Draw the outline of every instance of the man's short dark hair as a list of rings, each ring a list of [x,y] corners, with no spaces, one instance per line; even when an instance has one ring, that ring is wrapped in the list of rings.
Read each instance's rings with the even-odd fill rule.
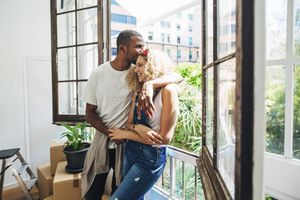
[[[124,45],[129,46],[130,42],[131,42],[131,38],[132,36],[137,37],[142,37],[142,35],[136,31],[132,30],[125,30],[121,32],[120,32],[117,38],[117,52],[119,52],[119,48],[120,44]]]

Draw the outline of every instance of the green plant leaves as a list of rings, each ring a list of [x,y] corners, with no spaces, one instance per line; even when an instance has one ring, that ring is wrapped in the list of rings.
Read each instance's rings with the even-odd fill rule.
[[[67,131],[62,133],[61,136],[62,138],[66,136],[67,140],[66,145],[71,147],[72,150],[77,151],[84,149],[84,144],[91,141],[91,135],[90,133],[86,131],[87,123],[85,122],[81,123],[78,123],[74,126],[64,125],[64,126],[67,130]]]

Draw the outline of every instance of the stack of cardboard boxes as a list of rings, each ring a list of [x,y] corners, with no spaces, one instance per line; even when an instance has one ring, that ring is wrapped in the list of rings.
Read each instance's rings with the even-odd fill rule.
[[[53,141],[50,146],[50,163],[42,165],[38,167],[38,182],[40,197],[41,200],[81,200],[80,177],[80,173],[76,174],[70,174],[65,171],[65,166],[67,165],[65,155],[63,152],[63,142]]]
[[[64,170],[67,164],[65,156],[63,149],[64,143],[60,141],[53,141],[50,146],[50,163],[45,164],[38,167],[37,172],[38,170],[38,183],[40,198],[40,200],[81,200],[81,173],[73,174],[68,173]],[[104,195],[102,198],[105,199],[109,199]]]

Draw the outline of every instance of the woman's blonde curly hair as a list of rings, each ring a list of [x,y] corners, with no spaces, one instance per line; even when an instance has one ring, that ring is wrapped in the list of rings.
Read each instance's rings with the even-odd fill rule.
[[[138,56],[142,56],[146,61],[145,69],[145,73],[147,77],[146,81],[152,80],[162,76],[170,72],[172,67],[173,67],[173,64],[169,58],[164,52],[157,50],[147,48]],[[141,89],[143,85],[143,83],[138,81],[138,78],[137,73],[134,72],[136,65],[133,65],[129,70],[127,75],[126,78],[129,88],[135,92],[139,92]]]

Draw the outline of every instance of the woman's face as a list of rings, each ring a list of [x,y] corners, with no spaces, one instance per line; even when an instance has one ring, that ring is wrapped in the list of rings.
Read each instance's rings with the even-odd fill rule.
[[[138,56],[136,64],[135,73],[137,73],[138,77],[138,81],[141,82],[145,82],[147,79],[147,77],[145,73],[145,69],[146,61],[144,57],[142,56]]]

